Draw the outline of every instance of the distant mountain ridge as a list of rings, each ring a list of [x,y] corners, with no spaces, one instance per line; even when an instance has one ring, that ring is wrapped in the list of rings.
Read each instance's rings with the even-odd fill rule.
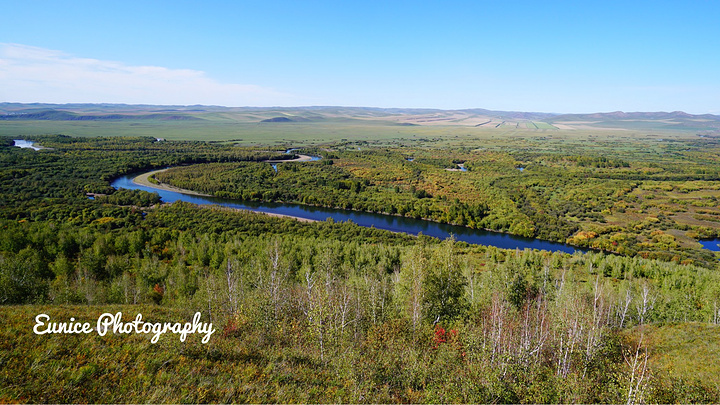
[[[493,110],[477,108],[451,110],[428,108],[402,108],[323,106],[275,107],[229,107],[210,105],[161,105],[93,103],[75,103],[61,104],[39,103],[14,103],[2,102],[0,106],[0,114],[8,115],[14,112],[33,113],[56,111],[61,111],[81,113],[170,113],[174,112],[181,113],[235,111],[298,111],[370,112],[390,114],[424,114],[456,112],[519,119],[567,120],[574,119],[595,119],[599,120],[622,119],[667,119],[682,118],[720,120],[720,115],[706,114],[697,115],[686,113],[682,111],[664,112],[626,112],[620,111],[577,114],[563,113],[549,113]],[[58,115],[58,119],[68,119],[74,117]]]
[[[638,120],[657,120],[680,119],[704,119],[716,121],[720,121],[720,116],[711,114],[693,115],[682,111],[664,112],[632,112],[614,111],[616,112],[581,114],[563,114],[557,115],[551,119],[555,121],[564,120],[615,120],[619,119]]]
[[[565,114],[556,116],[547,120],[547,122],[559,128],[572,127],[578,128],[583,127],[644,130],[661,130],[690,131],[714,133],[720,132],[720,116],[711,114],[693,115],[681,111],[665,112],[628,112],[616,111],[607,113],[577,114]]]
[[[281,107],[232,107],[197,105],[184,106],[74,103],[70,104],[23,103],[0,103],[0,121],[101,121],[146,120],[166,121],[187,120],[199,121],[206,120],[273,125],[311,125],[318,122],[372,122],[390,125],[415,126],[463,126],[483,129],[530,130],[546,131],[559,130],[594,129],[656,130],[707,131],[713,133],[720,132],[720,116],[711,114],[693,115],[681,111],[665,112],[604,112],[581,114],[562,114],[533,112],[489,110],[480,108],[449,110],[426,108],[395,108],[327,106]]]
[[[48,110],[22,110],[0,115],[0,120],[39,120],[62,121],[88,121],[111,120],[125,120],[129,119],[136,120],[203,120],[200,118],[189,115],[173,114],[163,114],[159,113],[143,114],[81,114],[59,110],[50,109]]]

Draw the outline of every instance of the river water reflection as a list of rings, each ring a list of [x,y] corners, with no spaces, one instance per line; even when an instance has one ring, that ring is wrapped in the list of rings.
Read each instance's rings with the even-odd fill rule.
[[[37,151],[41,149],[43,149],[42,148],[35,146],[35,143],[31,141],[23,140],[14,140],[14,146],[22,148],[29,148]]]
[[[233,208],[269,213],[279,214],[321,221],[331,218],[336,221],[350,221],[361,226],[370,227],[415,235],[420,233],[437,238],[444,239],[452,235],[458,240],[473,244],[489,245],[507,249],[522,249],[526,248],[570,253],[587,250],[560,243],[522,237],[496,232],[480,230],[416,219],[396,216],[317,207],[295,204],[272,203],[245,201],[190,195],[135,184],[132,180],[137,174],[122,176],[111,183],[114,188],[137,189],[159,193],[164,202],[183,201],[201,205],[208,205],[213,204]]]
[[[708,240],[699,240],[699,242],[703,247],[705,249],[716,252],[720,252],[720,239],[712,239]]]

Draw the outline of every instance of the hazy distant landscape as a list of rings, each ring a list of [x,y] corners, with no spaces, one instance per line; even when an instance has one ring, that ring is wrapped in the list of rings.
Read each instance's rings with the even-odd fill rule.
[[[640,126],[644,129],[689,130],[703,130],[720,129],[720,116],[711,114],[695,115],[682,112],[600,112],[583,114],[544,113],[509,111],[496,111],[481,109],[452,110],[428,109],[349,107],[317,106],[313,107],[252,107],[190,106],[169,106],[102,104],[42,104],[0,103],[0,119],[8,121],[21,120],[25,121],[46,120],[62,121],[103,120],[183,120],[204,119],[209,121],[218,120],[232,120],[240,123],[261,122],[278,118],[286,119],[278,122],[315,122],[331,120],[354,120],[397,124],[434,125],[453,125],[484,128],[514,127],[518,129],[581,129],[585,126],[630,129]],[[566,127],[553,127],[554,122]]]
[[[496,137],[514,137],[522,135],[531,138],[549,137],[558,139],[596,137],[611,139],[617,137],[673,137],[716,136],[720,131],[720,115],[693,115],[680,112],[567,114],[492,111],[480,109],[452,110],[330,107],[266,108],[234,108],[206,106],[156,106],[85,104],[69,104],[65,105],[0,103],[0,135],[64,134],[74,136],[150,136],[179,140],[232,141],[242,145],[273,144],[315,145],[344,139],[375,141],[397,139],[437,138],[458,145],[475,140],[490,140]],[[612,135],[611,130],[620,131]]]
[[[0,349],[2,398],[13,402],[142,402],[358,402],[716,402],[720,397],[716,357],[720,343],[714,332],[720,322],[719,253],[715,242],[700,242],[720,237],[720,117],[672,112],[561,114],[499,111],[340,107],[252,108],[94,104],[1,104],[0,114],[0,299],[3,328]],[[165,337],[156,346],[139,336],[36,336],[27,325],[34,313],[46,312],[59,319],[73,315],[87,321],[106,311],[142,312],[154,320],[184,319],[199,311],[219,328],[208,344]],[[346,220],[297,221],[291,216],[322,209],[334,210],[343,219],[362,212],[383,223],[403,219],[392,232]],[[290,217],[237,211],[232,204],[294,208]],[[442,240],[416,233],[425,226],[454,226],[462,237]],[[536,242],[543,250],[498,248],[493,243],[509,238]],[[198,194],[218,198],[219,207],[182,202]],[[469,243],[474,232],[491,234],[488,244]],[[175,190],[171,205],[159,193]],[[139,186],[131,179],[147,171]]]

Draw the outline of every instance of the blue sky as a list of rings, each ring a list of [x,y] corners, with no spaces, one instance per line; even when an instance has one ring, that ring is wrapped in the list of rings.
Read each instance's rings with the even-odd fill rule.
[[[234,106],[273,106],[332,105],[388,107],[473,108],[550,112],[648,111],[675,111],[720,114],[720,1],[544,1],[344,2],[334,1],[121,1],[60,1],[4,2],[0,19],[0,102],[98,102],[164,104],[212,104]]]

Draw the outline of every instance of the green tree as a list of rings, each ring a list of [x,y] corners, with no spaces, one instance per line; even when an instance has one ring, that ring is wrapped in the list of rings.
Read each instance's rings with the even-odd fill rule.
[[[465,291],[467,281],[463,274],[454,250],[454,238],[449,238],[435,251],[424,284],[425,290],[424,303],[426,319],[434,324],[444,321],[449,321],[463,316],[467,312],[468,306]]]

